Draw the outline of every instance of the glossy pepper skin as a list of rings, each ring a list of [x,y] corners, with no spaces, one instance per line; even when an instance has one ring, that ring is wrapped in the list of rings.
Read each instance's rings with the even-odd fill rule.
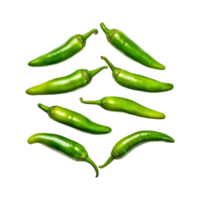
[[[99,100],[93,101],[84,101],[83,98],[79,98],[82,103],[89,104],[94,104],[98,105],[107,110],[112,111],[123,112],[134,115],[147,118],[158,119],[164,119],[165,117],[164,113],[158,112],[143,106],[129,99],[124,98],[120,97],[110,96],[109,97],[105,97]]]
[[[96,134],[105,134],[111,132],[112,129],[109,127],[98,124],[92,121],[86,117],[81,114],[71,110],[58,106],[56,106],[48,107],[44,105],[39,103],[38,106],[40,108],[48,114],[50,118],[58,122],[71,127],[75,128],[84,132]]]
[[[64,137],[56,134],[42,133],[37,133],[39,134],[35,134],[30,137],[29,136],[28,143],[30,144],[39,143],[44,145],[50,148],[60,152],[64,154],[70,158],[76,161],[83,161],[87,162],[92,165],[95,170],[96,174],[96,177],[98,177],[99,173],[98,169],[96,165],[90,158],[85,148],[80,144],[74,141]]]
[[[30,88],[26,90],[26,93],[30,95],[41,95],[56,94],[67,93],[81,88],[89,84],[94,76],[102,70],[105,69],[107,69],[107,66],[104,66],[97,69],[89,71],[85,69],[81,69],[77,70],[71,74],[64,77],[57,78],[53,79],[41,84]]]
[[[171,90],[174,87],[173,84],[169,83],[160,82],[150,78],[136,74],[133,74],[125,70],[118,68],[115,67],[106,57],[102,56],[101,55],[101,59],[105,60],[107,64],[108,64],[112,71],[112,75],[115,81],[120,85],[127,88],[140,91],[151,92],[162,92]]]
[[[150,131],[140,131],[135,133],[134,133],[123,138],[115,144],[111,153],[111,155],[108,159],[103,165],[99,166],[99,168],[103,168],[107,166],[109,164],[115,159],[120,159],[124,157],[129,153],[135,148],[143,144],[148,142],[159,141],[168,142],[172,143],[175,142],[174,139],[169,136],[165,134],[160,132]]]
[[[106,27],[104,23],[99,24],[106,35],[108,42],[117,49],[128,57],[141,64],[148,67],[156,69],[163,70],[165,69],[165,66],[158,62],[143,50],[135,43],[122,32],[119,30],[115,29],[111,29],[111,30]]]
[[[28,65],[34,67],[39,67],[46,66],[59,63],[68,59],[76,54],[81,51],[84,47],[86,43],[86,41],[91,34],[98,34],[98,30],[97,29],[93,29],[87,33],[83,35],[78,34],[73,36],[70,38],[69,38],[67,42],[55,49],[39,57],[29,62]]]

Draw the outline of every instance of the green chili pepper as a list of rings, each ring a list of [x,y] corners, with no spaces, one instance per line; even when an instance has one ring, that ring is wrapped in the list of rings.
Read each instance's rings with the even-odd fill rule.
[[[94,76],[103,69],[107,69],[107,66],[104,66],[97,69],[89,71],[85,69],[81,69],[77,70],[71,74],[64,77],[53,79],[41,84],[30,88],[26,90],[26,93],[30,95],[39,95],[56,94],[65,93],[69,92],[74,91],[85,86],[89,84]]]
[[[60,123],[64,124],[82,131],[85,132],[97,134],[104,134],[109,133],[113,130],[110,127],[104,126],[96,123],[92,121],[86,117],[81,114],[71,110],[58,106],[56,106],[48,107],[44,105],[39,103],[38,106],[40,108],[48,114],[50,118]]]
[[[112,71],[112,75],[114,79],[118,84],[122,86],[130,89],[148,92],[160,92],[167,91],[173,89],[173,84],[160,82],[150,78],[136,74],[133,74],[127,71],[115,67],[106,57],[102,56],[101,57],[102,59],[106,61],[107,65],[108,64]]]
[[[135,148],[145,143],[154,141],[158,141],[171,142],[171,143],[175,142],[174,139],[167,135],[163,133],[152,131],[140,131],[127,136],[123,138],[115,144],[111,153],[111,155],[108,159],[103,165],[99,166],[99,168],[103,168],[107,166],[109,164],[115,159],[119,159],[124,157]]]
[[[98,169],[96,165],[90,158],[85,148],[80,144],[74,141],[59,135],[46,133],[37,133],[39,134],[35,134],[30,137],[29,136],[28,143],[30,144],[39,143],[44,145],[48,147],[58,151],[64,154],[70,158],[76,161],[83,161],[87,162],[92,165],[96,172],[96,177],[98,177],[99,173]]]
[[[69,40],[59,47],[43,55],[33,60],[28,63],[29,66],[37,67],[42,66],[46,66],[59,63],[68,59],[76,54],[83,49],[86,43],[86,41],[91,34],[98,34],[98,30],[97,29],[93,29],[87,33],[83,35],[77,34],[79,35],[72,36],[72,37],[68,39]]]
[[[108,42],[117,49],[128,57],[134,60],[135,61],[140,63],[148,67],[156,69],[163,70],[165,69],[165,66],[158,62],[148,54],[144,51],[135,43],[122,32],[116,29],[111,29],[111,30],[106,27],[104,23],[99,24],[106,35]]]
[[[99,100],[93,101],[84,101],[83,98],[79,98],[82,103],[89,104],[96,104],[107,110],[112,111],[124,112],[130,114],[138,116],[147,118],[160,119],[164,119],[165,117],[164,113],[158,112],[143,106],[131,100],[125,98],[119,97],[109,96],[111,97],[105,97]]]

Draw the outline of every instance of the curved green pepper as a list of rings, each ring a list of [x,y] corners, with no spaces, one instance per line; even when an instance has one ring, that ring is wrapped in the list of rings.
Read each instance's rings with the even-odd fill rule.
[[[35,134],[30,137],[29,136],[28,143],[30,144],[39,143],[51,148],[64,154],[70,158],[76,161],[83,161],[87,162],[92,165],[96,172],[96,177],[98,177],[99,173],[98,169],[96,165],[90,158],[85,148],[80,144],[74,141],[59,135],[46,133],[37,133],[39,134]]]
[[[165,115],[163,113],[159,112],[156,111],[143,106],[131,100],[125,98],[119,97],[109,96],[111,97],[105,97],[99,100],[93,101],[84,101],[83,98],[79,98],[82,103],[89,104],[96,104],[107,110],[112,111],[124,112],[130,114],[138,116],[147,118],[160,119],[164,119],[165,117]]]
[[[115,159],[120,159],[124,157],[129,153],[135,148],[145,143],[154,141],[158,141],[171,142],[171,143],[175,142],[174,139],[167,135],[163,133],[152,131],[141,131],[134,133],[123,138],[115,144],[111,153],[111,155],[108,159],[103,165],[99,166],[99,168],[103,168],[107,166],[109,164]]]
[[[64,77],[57,78],[53,79],[41,84],[30,88],[26,90],[26,93],[30,95],[38,95],[57,94],[65,93],[69,92],[74,91],[85,86],[89,84],[94,76],[103,69],[107,69],[107,66],[104,66],[97,69],[89,71],[85,69],[81,69],[77,70],[71,74]]]
[[[165,68],[165,66],[158,62],[143,50],[135,43],[122,32],[116,29],[111,29],[111,30],[106,27],[104,23],[99,24],[106,35],[108,42],[113,46],[128,57],[132,59],[137,62],[141,63],[141,64],[151,68],[162,70],[166,69]]]
[[[33,60],[28,63],[29,66],[37,67],[42,66],[46,66],[59,63],[68,59],[76,54],[83,49],[86,43],[87,38],[92,34],[98,34],[98,30],[97,29],[93,29],[87,33],[83,35],[77,34],[79,35],[75,35],[68,39],[68,41],[64,43],[64,44],[53,50]]]
[[[44,105],[39,103],[38,106],[40,108],[48,114],[50,118],[60,123],[64,124],[82,131],[85,132],[96,134],[104,134],[109,133],[113,130],[110,127],[104,126],[96,123],[92,121],[86,117],[81,114],[71,110],[58,106],[56,106],[48,107]]]
[[[114,79],[118,84],[122,86],[130,89],[148,92],[160,92],[167,91],[173,89],[173,84],[160,82],[150,78],[136,74],[133,74],[125,70],[119,69],[121,68],[116,68],[106,57],[102,56],[101,55],[101,59],[105,60],[107,64],[108,64],[112,71],[112,75]]]

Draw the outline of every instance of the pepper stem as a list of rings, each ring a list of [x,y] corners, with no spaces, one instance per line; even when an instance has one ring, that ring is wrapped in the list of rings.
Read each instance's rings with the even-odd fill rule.
[[[106,65],[102,65],[93,69],[90,69],[89,73],[92,79],[96,76],[98,76],[105,68],[106,70],[108,66]]]
[[[98,26],[101,31],[102,32],[104,36],[108,36],[110,32],[110,28],[108,26],[105,22],[98,22]]]
[[[101,60],[102,58],[108,65],[111,69],[113,72],[116,68],[106,57],[102,56],[101,56]]]
[[[101,169],[105,169],[104,168],[109,166],[113,163],[114,163],[116,159],[111,155],[113,154],[109,154],[107,158],[104,160],[102,164],[98,166],[100,170]]]
[[[114,32],[118,30],[117,28],[109,28],[106,22],[98,22],[98,26],[100,30],[103,34],[104,35],[104,39],[108,42],[109,42],[110,38]]]
[[[81,161],[90,165],[90,168],[91,166],[94,173],[93,178],[100,178],[101,174],[101,171],[98,167],[98,166],[97,162],[93,159],[88,151],[87,151],[81,160],[83,160]]]
[[[48,113],[49,107],[46,106],[40,103],[39,102],[38,107],[47,113]]]
[[[90,35],[94,33],[95,35],[98,34],[98,30],[97,29],[93,29],[87,33],[81,36],[85,39],[83,40],[87,40],[88,37],[90,37]]]
[[[92,104],[101,105],[101,100],[91,101],[84,101],[83,98],[80,98],[80,101],[83,103],[88,104]]]

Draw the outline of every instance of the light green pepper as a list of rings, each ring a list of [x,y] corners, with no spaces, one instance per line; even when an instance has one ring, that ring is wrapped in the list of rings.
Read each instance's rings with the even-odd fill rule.
[[[160,63],[148,54],[142,49],[134,42],[127,36],[122,32],[119,30],[115,29],[111,29],[111,30],[106,27],[104,23],[99,24],[106,35],[108,42],[117,49],[125,55],[130,58],[139,63],[151,68],[162,70],[166,69],[165,68],[165,66]]]
[[[166,116],[162,113],[145,107],[129,99],[127,99],[120,97],[108,96],[110,97],[105,97],[99,100],[93,101],[84,101],[81,97],[80,100],[81,102],[87,104],[94,104],[98,105],[107,110],[112,111],[123,112],[134,115],[147,118],[160,119],[164,119],[165,117]]]
[[[71,92],[81,88],[84,87],[89,84],[94,76],[102,70],[105,69],[107,69],[107,66],[104,66],[97,69],[89,71],[85,69],[81,69],[77,70],[71,74],[64,77],[57,78],[53,79],[41,84],[30,88],[26,90],[26,93],[30,95],[41,95],[58,94]]]
[[[104,134],[109,133],[113,130],[110,127],[104,126],[96,123],[92,121],[86,117],[81,114],[71,110],[58,106],[56,106],[48,107],[42,104],[38,104],[38,107],[44,111],[48,114],[50,118],[58,122],[71,127],[75,128],[84,132],[96,134]]]
[[[109,66],[112,71],[112,75],[114,79],[118,84],[122,86],[130,89],[148,92],[162,92],[170,90],[172,90],[174,86],[170,83],[166,83],[160,82],[150,78],[136,74],[133,74],[125,70],[118,68],[115,67],[106,57],[102,56],[101,55],[101,59],[105,60],[106,62]]]
[[[39,143],[44,145],[50,148],[60,152],[64,154],[70,158],[76,161],[83,161],[87,162],[92,165],[96,172],[96,177],[98,177],[99,173],[98,169],[96,165],[90,158],[85,148],[80,144],[74,141],[59,135],[46,133],[37,133],[39,134],[35,134],[30,137],[29,136],[28,143],[30,144]]]
[[[29,62],[28,65],[34,67],[46,66],[59,63],[68,59],[76,54],[81,51],[84,47],[86,43],[87,38],[92,34],[97,34],[98,32],[98,30],[97,29],[93,29],[87,33],[83,35],[78,34],[73,36],[70,38],[69,38],[67,42],[55,49],[39,57]]]
[[[110,164],[114,159],[120,159],[124,157],[129,153],[135,148],[143,144],[148,142],[159,141],[169,142],[171,143],[175,142],[174,139],[169,136],[165,134],[160,132],[150,131],[140,131],[135,133],[134,133],[123,138],[115,144],[115,145],[112,150],[111,155],[108,159],[103,165],[99,166],[99,168],[103,168]]]

